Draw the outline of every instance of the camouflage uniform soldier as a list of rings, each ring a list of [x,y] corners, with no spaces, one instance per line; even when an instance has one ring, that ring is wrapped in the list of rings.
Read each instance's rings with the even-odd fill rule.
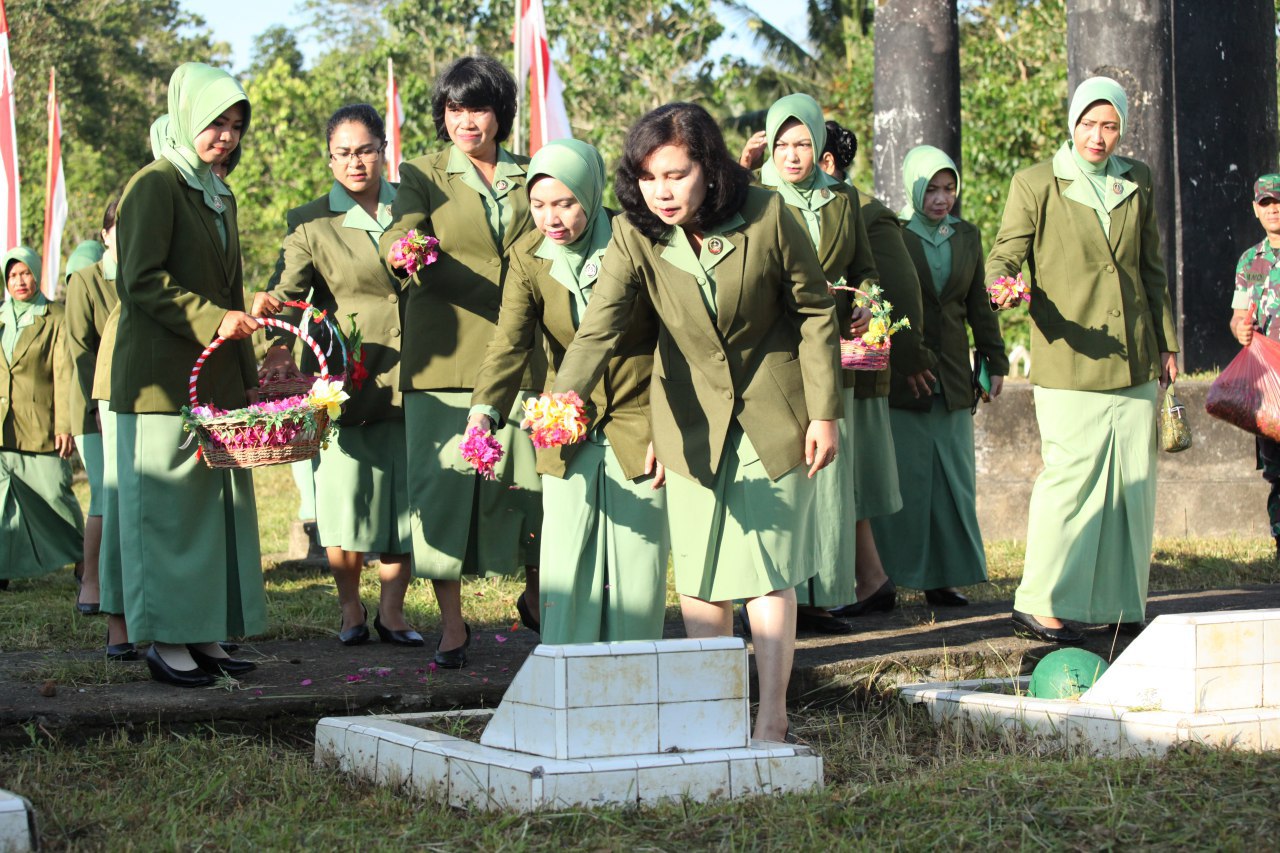
[[[1280,341],[1280,322],[1276,319],[1280,311],[1280,174],[1266,174],[1255,182],[1253,210],[1266,234],[1264,239],[1244,252],[1237,265],[1230,326],[1232,333],[1242,346],[1248,346],[1255,331]],[[1276,541],[1278,558],[1280,558],[1280,443],[1264,437],[1257,437],[1257,464],[1271,488],[1267,503],[1271,532]]]

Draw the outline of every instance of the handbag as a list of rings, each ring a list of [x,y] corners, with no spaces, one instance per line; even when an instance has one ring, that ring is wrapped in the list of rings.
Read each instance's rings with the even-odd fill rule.
[[[990,394],[992,386],[988,361],[982,353],[975,350],[973,354],[973,365],[971,378],[974,394],[974,398],[970,412],[976,413],[979,402],[991,402]]]
[[[1164,400],[1160,413],[1159,433],[1161,449],[1172,454],[1192,447],[1192,435],[1184,407],[1177,399],[1174,389],[1174,383],[1170,383],[1165,392]]]

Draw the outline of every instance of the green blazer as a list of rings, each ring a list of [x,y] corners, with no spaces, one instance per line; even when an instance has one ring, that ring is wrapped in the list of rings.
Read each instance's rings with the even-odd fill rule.
[[[593,297],[574,340],[561,363],[553,390],[589,393],[606,370],[609,357],[618,347],[641,294],[647,294],[660,322],[650,401],[655,453],[668,469],[707,485],[713,484],[731,425],[736,421],[747,434],[769,476],[776,479],[804,462],[804,440],[810,419],[832,420],[841,417],[836,317],[825,275],[807,233],[775,192],[752,186],[739,213],[742,221],[720,234],[725,254],[715,269],[717,313],[713,319],[694,277],[663,258],[666,241],[653,242],[624,220],[616,226]]]
[[[975,349],[986,357],[991,375],[1007,375],[1009,366],[996,314],[991,309],[985,283],[981,237],[976,227],[961,219],[954,224],[955,232],[950,239],[952,257],[951,272],[941,294],[936,291],[920,237],[908,229],[902,230],[904,240],[920,281],[929,283],[921,290],[924,307],[925,343],[939,357],[935,370],[948,411],[971,408],[974,396],[967,324],[972,331]],[[914,398],[903,375],[895,374],[892,378],[890,406],[927,412],[934,403],[929,397]]]
[[[892,336],[889,368],[879,371],[847,371],[855,376],[855,397],[861,400],[889,396],[891,372],[902,378],[936,366],[936,356],[924,343],[923,331],[925,327],[920,282],[903,240],[901,223],[890,209],[872,195],[851,188],[859,203],[874,261],[879,273],[883,295],[893,306],[893,317],[906,316],[910,327],[901,329]]]
[[[546,390],[553,388],[555,375],[577,331],[573,316],[573,294],[550,274],[552,262],[534,255],[544,236],[536,230],[518,239],[509,257],[510,266],[496,331],[489,342],[472,399],[473,405],[490,405],[500,413],[510,412],[529,362],[538,347],[538,327],[550,356]],[[627,479],[643,476],[646,453],[651,439],[649,400],[655,348],[658,336],[657,319],[647,297],[642,295],[633,302],[632,311],[589,401],[594,407],[592,427],[602,427]],[[538,450],[538,472],[563,478],[569,461],[580,445]]]
[[[70,352],[74,382],[69,404],[71,425],[76,434],[99,433],[94,393],[96,365],[108,319],[118,302],[115,283],[104,278],[101,262],[79,270],[71,276],[67,287],[65,312],[67,340]]]
[[[1159,353],[1178,351],[1177,339],[1159,241],[1150,169],[1140,161],[1119,158],[1138,189],[1111,211],[1110,235],[1104,235],[1095,210],[1062,195],[1072,181],[1055,177],[1052,161],[1042,162],[1014,175],[1000,228],[986,263],[986,281],[1019,273],[1025,260],[1030,272],[1032,381],[1043,387],[1098,391],[1129,387],[1157,379],[1161,372]]]
[[[479,193],[463,183],[461,175],[448,173],[450,147],[442,151],[422,156],[401,165],[401,182],[393,207],[393,223],[380,239],[379,254],[384,260],[395,242],[412,229],[435,236],[440,242],[439,260],[415,274],[405,289],[404,342],[402,349],[400,383],[403,390],[471,389],[497,321],[511,246],[533,227],[523,174],[504,198],[512,207],[511,223],[498,246],[488,223]],[[541,388],[545,375],[545,360],[536,359],[522,380],[522,388]],[[521,166],[527,165],[528,158],[514,157]]]
[[[116,304],[111,310],[104,325],[95,363],[94,377],[90,397],[95,400],[110,400],[111,386],[111,368],[117,335],[120,311],[118,296]]]
[[[215,220],[216,214],[205,206],[201,191],[189,187],[173,166],[165,160],[155,160],[133,176],[122,195],[117,214],[119,320],[111,373],[111,409],[122,413],[175,413],[188,403],[188,382],[191,369],[203,349],[217,337],[217,329],[229,310],[245,311],[235,200],[222,215],[228,238],[224,248]],[[246,406],[246,389],[257,387],[257,372],[251,341],[227,341],[203,366],[199,388],[199,401],[230,409]]]
[[[327,194],[287,213],[288,231],[269,291],[281,300],[303,300],[312,291],[312,304],[327,311],[334,322],[346,326],[348,315],[354,313],[363,337],[364,364],[369,374],[360,390],[350,389],[352,396],[345,406],[339,424],[359,424],[402,418],[400,383],[400,355],[403,303],[400,283],[380,260],[379,249],[364,230],[344,226],[346,211],[334,212]],[[330,368],[333,373],[343,371],[335,349]],[[303,363],[315,361],[308,348],[303,348]]]
[[[63,305],[50,301],[44,315],[35,317],[33,323],[20,333],[10,362],[0,350],[0,448],[37,453],[55,452],[54,436],[72,434],[69,405],[72,389],[71,365],[65,337],[65,319]]]

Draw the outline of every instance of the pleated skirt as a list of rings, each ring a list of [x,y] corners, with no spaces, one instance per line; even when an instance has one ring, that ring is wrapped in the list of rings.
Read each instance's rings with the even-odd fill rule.
[[[405,421],[397,419],[362,425],[341,426],[333,440],[312,461],[314,468],[315,514],[321,545],[349,551],[383,553],[390,555],[408,554],[412,548],[405,432]]]
[[[853,427],[854,449],[857,459],[853,469],[855,486],[856,520],[873,518],[897,512],[903,505],[900,489],[900,478],[896,463],[895,446],[887,397],[855,399],[849,417]]]
[[[435,580],[459,580],[463,574],[482,576],[511,575],[539,563],[542,498],[534,448],[527,433],[517,428],[521,417],[520,400],[537,392],[523,391],[503,427],[495,434],[505,451],[496,468],[496,480],[484,480],[462,457],[457,445],[464,441],[471,391],[411,391],[404,394],[409,497],[414,575]]]
[[[898,585],[915,589],[932,589],[983,583],[987,578],[985,554],[976,508],[976,483],[973,417],[969,410],[948,411],[942,395],[935,395],[929,411],[890,409],[890,423],[893,430],[903,507],[898,513],[871,519],[878,552],[888,576]]]
[[[817,492],[803,464],[771,481],[745,432],[735,423],[730,430],[720,467],[710,488],[677,473],[668,472],[666,491],[677,592],[711,602],[750,598],[795,587],[817,572],[813,506]]]
[[[70,463],[54,453],[34,453],[0,448],[0,578],[11,579],[39,577],[79,561],[83,555],[83,517],[81,508],[71,489],[72,475]]]
[[[840,444],[836,459],[816,475],[813,481],[816,494],[814,506],[815,550],[816,573],[796,587],[797,603],[803,606],[834,607],[856,601],[857,468],[862,465],[882,467],[879,462],[863,459],[861,455],[865,453],[858,445],[857,420],[855,412],[857,402],[853,389],[842,389],[843,418],[838,422]]]
[[[1156,419],[1157,381],[1104,393],[1035,387],[1034,398],[1045,466],[1034,485],[1030,502],[1024,574],[1015,597],[1014,608],[1027,613],[1095,624],[1135,621],[1144,619],[1155,514],[1157,434]]]
[[[178,415],[117,413],[115,417],[120,544],[124,609],[132,642],[203,643],[262,633],[267,625],[256,507],[251,471],[209,468],[196,456],[196,442],[182,447],[187,438]]]
[[[665,489],[652,489],[653,477],[626,479],[615,454],[604,437],[594,433],[572,455],[564,477],[543,476],[543,520],[540,573],[541,641],[553,644],[661,639],[663,633],[669,548]]]
[[[87,516],[102,516],[102,498],[103,445],[101,432],[95,432],[75,436],[74,440],[86,474],[90,491],[90,500]]]

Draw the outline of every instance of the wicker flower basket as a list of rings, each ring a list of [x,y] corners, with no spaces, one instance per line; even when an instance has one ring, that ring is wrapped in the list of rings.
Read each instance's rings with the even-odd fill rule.
[[[319,376],[311,374],[301,374],[295,377],[261,382],[259,388],[260,400],[280,400],[285,398],[307,394]],[[345,340],[331,319],[326,315],[319,321],[327,331],[330,339],[329,350],[331,354],[334,341],[338,346],[341,362],[345,366],[348,362],[348,355]],[[301,302],[286,302],[287,307],[302,308],[304,312],[313,310],[309,303]],[[306,336],[307,321],[305,312],[304,317],[301,336]],[[336,378],[347,378],[345,374]]]
[[[875,346],[867,345],[860,336],[852,339],[840,339],[840,354],[842,368],[863,371],[879,371],[888,367],[890,360],[890,340],[886,339],[883,344]]]
[[[326,408],[317,408],[299,399],[294,407],[266,413],[254,406],[223,412],[200,406],[197,396],[197,382],[205,362],[227,339],[220,336],[201,353],[196,361],[189,379],[190,408],[184,409],[184,425],[199,442],[199,452],[209,468],[250,468],[290,463],[313,458],[330,432],[330,419]],[[320,379],[330,379],[327,361],[318,344],[309,336],[293,325],[271,317],[257,318],[261,324],[290,331],[299,336],[313,350],[320,368]]]

